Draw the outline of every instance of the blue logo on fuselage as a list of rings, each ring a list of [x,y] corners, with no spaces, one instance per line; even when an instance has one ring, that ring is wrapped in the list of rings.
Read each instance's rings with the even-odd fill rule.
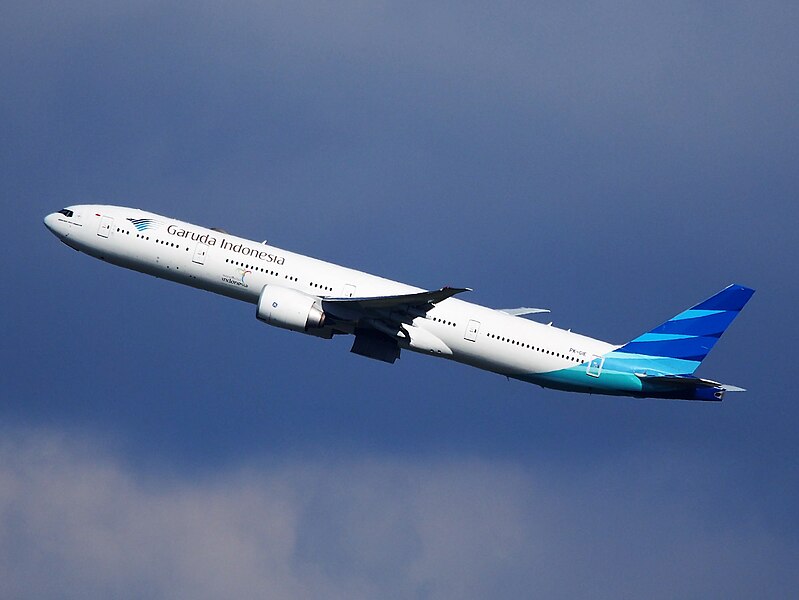
[[[153,219],[146,218],[142,219],[138,219],[128,218],[127,220],[135,226],[138,231],[144,231],[150,229],[157,229],[160,225],[158,221]]]

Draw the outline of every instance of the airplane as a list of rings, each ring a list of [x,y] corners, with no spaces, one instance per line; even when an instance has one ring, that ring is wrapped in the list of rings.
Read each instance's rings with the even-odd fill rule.
[[[494,309],[455,298],[471,289],[454,287],[426,290],[298,254],[261,242],[240,238],[221,229],[202,227],[135,208],[95,204],[70,206],[45,216],[44,225],[65,245],[108,263],[254,304],[257,319],[270,325],[326,339],[346,334],[355,336],[351,353],[393,364],[403,349],[443,358],[548,388],[589,394],[709,401],[721,401],[726,392],[746,390],[693,375],[697,368],[755,291],[735,283],[625,344],[616,345],[525,318],[550,311],[536,308]]]

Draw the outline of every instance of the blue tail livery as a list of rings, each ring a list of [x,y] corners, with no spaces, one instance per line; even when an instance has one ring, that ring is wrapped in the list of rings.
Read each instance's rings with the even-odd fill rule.
[[[712,297],[681,313],[652,330],[638,337],[614,352],[622,354],[628,354],[632,357],[645,357],[649,360],[656,359],[660,361],[665,372],[689,374],[693,373],[753,294],[755,290],[739,285],[731,285]]]
[[[632,373],[641,383],[642,394],[646,396],[707,400],[720,399],[725,391],[742,391],[744,389],[692,376],[697,368],[754,293],[753,289],[734,283],[704,301],[680,313],[657,327],[605,355],[605,368],[620,372]]]

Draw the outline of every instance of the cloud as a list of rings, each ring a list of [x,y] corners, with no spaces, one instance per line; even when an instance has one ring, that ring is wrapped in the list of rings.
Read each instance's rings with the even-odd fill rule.
[[[717,519],[717,498],[725,478],[698,464],[684,464],[662,452],[644,459],[565,473],[503,461],[439,458],[400,460],[380,457],[300,460],[242,465],[195,479],[143,474],[119,461],[101,444],[52,432],[10,431],[0,449],[0,596],[22,598],[99,596],[193,598],[242,597],[296,598],[449,597],[473,598],[525,596],[534,588],[541,596],[650,597],[786,595],[799,581],[791,565],[797,558],[797,544],[751,520],[728,522]],[[692,487],[679,483],[686,472]]]

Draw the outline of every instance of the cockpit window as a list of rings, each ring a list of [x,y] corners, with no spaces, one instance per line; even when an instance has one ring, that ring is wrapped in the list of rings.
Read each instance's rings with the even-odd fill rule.
[[[72,217],[74,213],[72,211],[65,208],[58,211],[58,213],[65,215],[67,217]]]

